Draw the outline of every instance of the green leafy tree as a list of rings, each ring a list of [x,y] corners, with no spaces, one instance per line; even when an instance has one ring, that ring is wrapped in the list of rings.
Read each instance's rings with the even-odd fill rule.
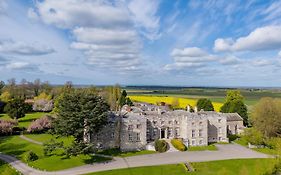
[[[281,135],[281,100],[279,99],[275,99],[267,97],[266,98],[262,98],[254,107],[253,111],[251,115],[251,120],[253,124],[254,127],[259,131],[266,137],[276,137],[276,136],[280,137]]]
[[[90,133],[96,133],[107,123],[109,106],[107,104],[102,98],[95,93],[85,90],[78,89],[69,93],[67,92],[62,94],[55,103],[56,107],[55,111],[57,115],[53,125],[55,133],[56,133],[62,136],[72,136],[75,138],[75,142],[78,143],[82,142],[86,135]]]
[[[120,107],[124,106],[126,103],[126,99],[127,95],[126,90],[123,90],[120,98],[119,99],[119,103]]]
[[[199,111],[202,109],[205,111],[214,111],[214,108],[212,103],[211,100],[204,98],[202,98],[198,100],[197,103],[197,107]]]
[[[240,93],[240,91],[234,90],[229,90],[231,91],[227,91],[226,101],[223,105],[220,110],[220,112],[227,113],[238,113],[243,119],[243,121],[245,125],[248,125],[248,118],[247,107],[244,103],[244,98]]]
[[[6,105],[4,109],[4,110],[11,118],[16,119],[16,120],[25,116],[26,110],[26,104],[25,104],[23,99],[12,99],[14,100],[10,100]]]

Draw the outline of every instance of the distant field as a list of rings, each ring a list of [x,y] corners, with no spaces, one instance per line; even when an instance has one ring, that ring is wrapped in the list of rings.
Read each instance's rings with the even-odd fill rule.
[[[136,87],[132,88],[125,88],[128,93],[129,96],[142,96],[173,97],[184,98],[188,99],[191,105],[196,103],[192,102],[192,101],[196,101],[200,98],[207,98],[211,100],[213,102],[220,103],[224,103],[226,94],[226,92],[231,89],[225,88],[187,88],[175,87],[171,88],[167,87],[159,87],[157,88],[153,87]],[[281,98],[281,90],[279,89],[258,89],[243,88],[239,89],[234,89],[236,90],[240,90],[242,94],[245,98],[245,104],[250,108],[254,105],[263,97]]]
[[[177,99],[179,103],[179,107],[182,108],[186,108],[187,105],[196,106],[197,100],[193,99],[183,98],[179,97],[161,96],[148,96],[150,95],[140,96],[141,95],[137,96],[131,95],[129,96],[131,100],[139,102],[145,102],[153,104],[156,104],[160,102],[164,102],[168,104],[172,104],[175,99]],[[222,103],[214,102],[213,101],[213,105],[216,111],[219,111],[221,106],[222,106]]]

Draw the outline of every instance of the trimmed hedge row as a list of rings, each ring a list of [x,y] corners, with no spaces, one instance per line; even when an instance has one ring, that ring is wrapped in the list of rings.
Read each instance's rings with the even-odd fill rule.
[[[155,150],[161,153],[164,152],[166,152],[168,149],[168,143],[164,140],[156,140],[155,143]]]
[[[172,139],[171,142],[174,147],[180,151],[186,151],[187,149],[187,148],[183,143],[181,139]]]

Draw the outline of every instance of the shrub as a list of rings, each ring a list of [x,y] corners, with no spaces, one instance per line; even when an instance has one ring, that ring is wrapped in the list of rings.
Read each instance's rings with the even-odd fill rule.
[[[230,142],[235,140],[240,137],[238,135],[234,135],[230,134],[228,136]]]
[[[4,113],[4,108],[6,104],[6,102],[0,101],[0,113]]]
[[[166,152],[168,149],[168,143],[166,141],[162,140],[156,140],[155,143],[155,150],[161,153],[164,152]]]
[[[180,151],[186,151],[187,149],[187,148],[183,143],[181,139],[172,139],[171,142],[174,147]]]
[[[33,133],[41,133],[45,131],[46,131],[51,128],[51,124],[53,119],[51,116],[45,115],[47,116],[44,116],[38,119],[31,123],[27,130],[28,132]]]
[[[29,151],[27,154],[26,152],[25,159],[27,162],[34,161],[38,159],[38,157],[33,151]]]
[[[24,117],[26,112],[26,106],[23,99],[12,99],[14,100],[10,100],[5,106],[4,110],[11,118],[16,119]]]
[[[0,120],[0,135],[5,135],[12,134],[13,130],[13,127],[18,124],[16,123],[18,122],[11,120]]]
[[[264,140],[263,136],[261,132],[254,128],[249,128],[245,129],[244,133],[245,139],[249,142],[254,145],[262,145],[264,144]]]

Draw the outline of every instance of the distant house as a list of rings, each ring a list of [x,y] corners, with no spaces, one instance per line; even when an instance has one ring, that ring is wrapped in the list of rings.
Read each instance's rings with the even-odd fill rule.
[[[146,146],[158,139],[165,139],[180,138],[188,146],[203,146],[213,142],[228,142],[227,134],[237,134],[241,133],[244,127],[243,124],[243,119],[236,113],[222,113],[210,111],[191,112],[187,110],[169,110],[169,108],[165,106],[158,106],[145,103],[136,103],[134,107],[124,106],[118,115],[113,113],[109,114],[109,124],[98,133],[92,134],[90,139],[95,143],[98,143],[97,146],[104,149],[118,147],[122,150],[139,150],[146,149]]]

